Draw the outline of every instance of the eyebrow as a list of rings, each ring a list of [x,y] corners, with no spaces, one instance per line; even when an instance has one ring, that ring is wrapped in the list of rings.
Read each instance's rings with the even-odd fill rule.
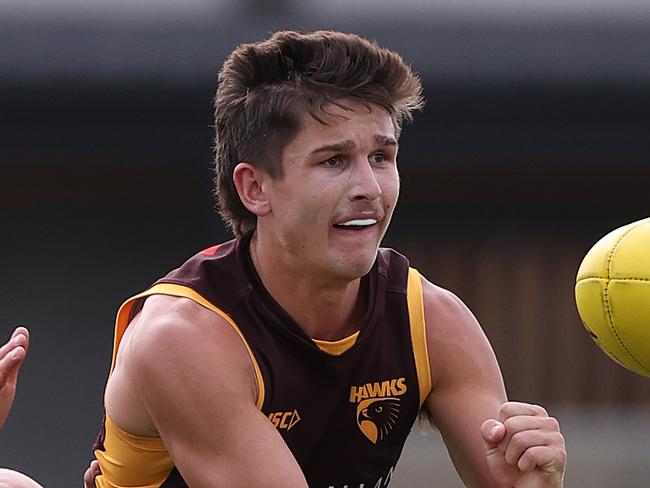
[[[397,146],[398,144],[397,140],[395,138],[391,136],[387,136],[379,134],[374,135],[374,141],[382,145],[393,146]]]
[[[319,147],[312,151],[312,154],[323,152],[338,152],[347,150],[352,149],[356,147],[356,143],[352,139],[348,139],[338,143],[330,144]],[[397,146],[397,141],[394,137],[378,134],[377,134],[372,138],[376,143],[387,146]]]

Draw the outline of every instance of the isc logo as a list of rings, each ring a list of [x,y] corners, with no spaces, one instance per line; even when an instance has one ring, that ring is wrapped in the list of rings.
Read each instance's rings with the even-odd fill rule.
[[[295,408],[293,411],[277,412],[270,413],[268,416],[269,419],[277,429],[281,430],[285,430],[289,431],[302,419]]]

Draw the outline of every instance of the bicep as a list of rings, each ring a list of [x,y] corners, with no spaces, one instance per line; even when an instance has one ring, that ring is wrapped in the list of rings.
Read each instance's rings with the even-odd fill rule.
[[[485,420],[496,415],[500,406],[507,400],[501,374],[493,350],[475,318],[459,299],[448,292],[434,288],[429,284],[429,298],[425,290],[425,312],[427,319],[427,333],[433,384],[433,389],[426,401],[425,406],[441,432],[451,458],[459,474],[468,486],[490,486],[492,478],[488,471],[480,426]]]
[[[213,486],[238,486],[301,487],[306,486],[302,472],[286,444],[271,423],[255,405],[254,382],[251,361],[239,336],[222,319],[206,328],[191,323],[181,330],[173,323],[160,324],[133,338],[131,350],[136,351],[137,359],[134,364],[142,402],[178,469],[188,484],[194,488]]]
[[[305,487],[306,482],[296,461],[276,429],[254,405],[250,408],[234,404],[237,411],[230,412],[228,418],[213,422],[201,422],[201,428],[195,428],[196,422],[183,422],[176,426],[162,426],[161,436],[169,449],[172,458],[189,486],[196,487],[226,486],[233,487],[267,486],[272,487]]]

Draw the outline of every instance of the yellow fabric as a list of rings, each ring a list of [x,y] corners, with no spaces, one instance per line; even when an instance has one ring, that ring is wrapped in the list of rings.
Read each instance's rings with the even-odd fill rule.
[[[337,356],[342,354],[352,347],[355,343],[359,335],[359,331],[358,331],[340,340],[334,341],[329,341],[323,340],[313,339],[314,343],[323,351],[331,355]]]
[[[102,474],[96,478],[96,484],[98,488],[119,488],[126,487],[149,488],[157,488],[161,486],[170,474],[174,466],[161,438],[137,436],[124,431],[114,424],[110,417],[106,416],[105,425],[104,451],[95,449],[94,455],[100,463]]]
[[[615,230],[605,236],[595,244],[582,261],[578,272],[575,293],[578,310],[584,324],[598,345],[612,358],[627,368],[639,374],[650,377],[650,328],[647,321],[650,316],[650,218],[646,218]]]
[[[413,352],[416,365],[420,397],[420,405],[421,407],[431,391],[432,383],[428,350],[421,277],[415,269],[409,268],[407,291],[407,299]]]

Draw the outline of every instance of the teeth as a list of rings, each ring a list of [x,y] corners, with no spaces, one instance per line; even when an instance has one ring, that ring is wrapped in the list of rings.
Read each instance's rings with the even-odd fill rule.
[[[372,225],[377,223],[376,219],[369,218],[371,219],[356,219],[348,221],[339,224],[337,225],[344,226],[367,226]]]

